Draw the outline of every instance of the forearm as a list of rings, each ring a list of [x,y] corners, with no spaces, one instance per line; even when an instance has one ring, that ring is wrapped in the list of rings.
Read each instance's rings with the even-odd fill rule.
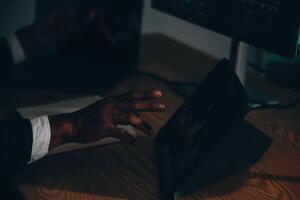
[[[0,167],[1,171],[6,172],[10,172],[22,169],[28,164],[36,161],[43,157],[53,148],[66,143],[72,141],[72,134],[74,130],[70,120],[72,115],[68,114],[64,114],[51,117],[43,116],[30,120],[24,120],[12,121],[4,122],[0,121],[0,155],[1,161]],[[2,172],[0,172],[1,176]]]
[[[38,160],[42,158],[47,155],[50,150],[56,147],[72,141],[72,134],[74,130],[71,119],[72,114],[60,114],[62,115],[51,116],[53,117],[44,116],[38,117],[30,120],[32,133],[31,132],[32,138],[32,143],[30,161],[29,159],[28,164],[29,164]]]

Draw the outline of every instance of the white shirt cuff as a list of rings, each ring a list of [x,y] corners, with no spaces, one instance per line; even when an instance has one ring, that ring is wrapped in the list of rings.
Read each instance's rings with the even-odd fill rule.
[[[43,157],[48,153],[50,141],[51,139],[51,132],[49,120],[47,116],[44,116],[40,117],[30,120],[32,126],[33,138],[32,150],[31,157],[30,161],[27,163],[31,163],[38,160]]]
[[[8,36],[7,35],[6,39],[11,50],[11,54],[13,58],[14,64],[18,64],[25,60],[26,58],[26,56],[24,52],[23,48],[16,35],[14,34],[12,34]]]

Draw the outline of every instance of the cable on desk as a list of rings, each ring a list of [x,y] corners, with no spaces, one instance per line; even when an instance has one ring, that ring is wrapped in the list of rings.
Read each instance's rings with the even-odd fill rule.
[[[160,76],[150,72],[139,70],[138,69],[137,73],[151,77],[167,84],[168,85],[183,85],[188,86],[197,87],[200,85],[198,84],[193,82],[181,81],[171,81]]]
[[[300,95],[297,99],[292,102],[288,104],[271,103],[268,103],[260,101],[255,100],[251,100],[249,101],[253,104],[248,107],[250,107],[249,110],[251,111],[255,110],[259,110],[276,109],[289,109],[299,104],[300,102]]]
[[[145,75],[151,77],[160,81],[169,86],[172,91],[183,98],[187,99],[190,95],[185,92],[180,91],[182,90],[178,90],[178,87],[189,87],[191,91],[195,89],[200,85],[196,84],[198,83],[190,82],[170,81],[157,75],[150,72],[142,71],[138,71],[139,74]],[[288,104],[280,104],[276,102],[277,103],[272,103],[260,101],[253,99],[249,99],[250,102],[248,108],[249,106],[249,111],[258,110],[277,109],[288,109],[293,107],[299,104],[300,102],[300,95],[296,100]]]
[[[140,74],[150,77],[162,82],[168,86],[172,91],[183,98],[187,99],[193,90],[197,88],[200,85],[198,84],[193,82],[179,81],[171,81],[153,73],[145,71],[139,70],[138,69],[137,73]],[[187,92],[184,92],[184,88],[190,91]],[[178,88],[183,87],[180,89]]]

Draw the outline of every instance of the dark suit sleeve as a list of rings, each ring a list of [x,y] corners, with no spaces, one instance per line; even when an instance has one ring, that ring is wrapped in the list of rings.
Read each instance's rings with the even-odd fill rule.
[[[0,79],[6,78],[6,77],[12,73],[13,69],[13,64],[14,66],[13,59],[11,53],[10,47],[8,45],[7,41],[4,39],[0,39]]]
[[[31,124],[29,120],[20,120],[17,121],[0,122],[0,176],[3,173],[9,173],[17,171],[25,168],[26,164],[30,160],[32,148],[32,129]]]
[[[32,148],[32,129],[31,124],[29,120],[20,120],[18,121],[10,121],[6,122],[0,121],[0,176],[6,176],[13,172],[24,168],[30,159]],[[6,78],[12,73],[14,64],[13,59],[11,54],[11,50],[6,39],[0,39],[0,82]]]

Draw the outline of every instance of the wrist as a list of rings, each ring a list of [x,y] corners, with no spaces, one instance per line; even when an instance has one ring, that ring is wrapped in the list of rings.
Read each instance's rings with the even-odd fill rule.
[[[76,128],[72,114],[60,114],[62,115],[58,115],[50,117],[49,118],[50,126],[51,130],[51,134],[50,149],[63,144],[74,141],[74,136],[76,132]]]

